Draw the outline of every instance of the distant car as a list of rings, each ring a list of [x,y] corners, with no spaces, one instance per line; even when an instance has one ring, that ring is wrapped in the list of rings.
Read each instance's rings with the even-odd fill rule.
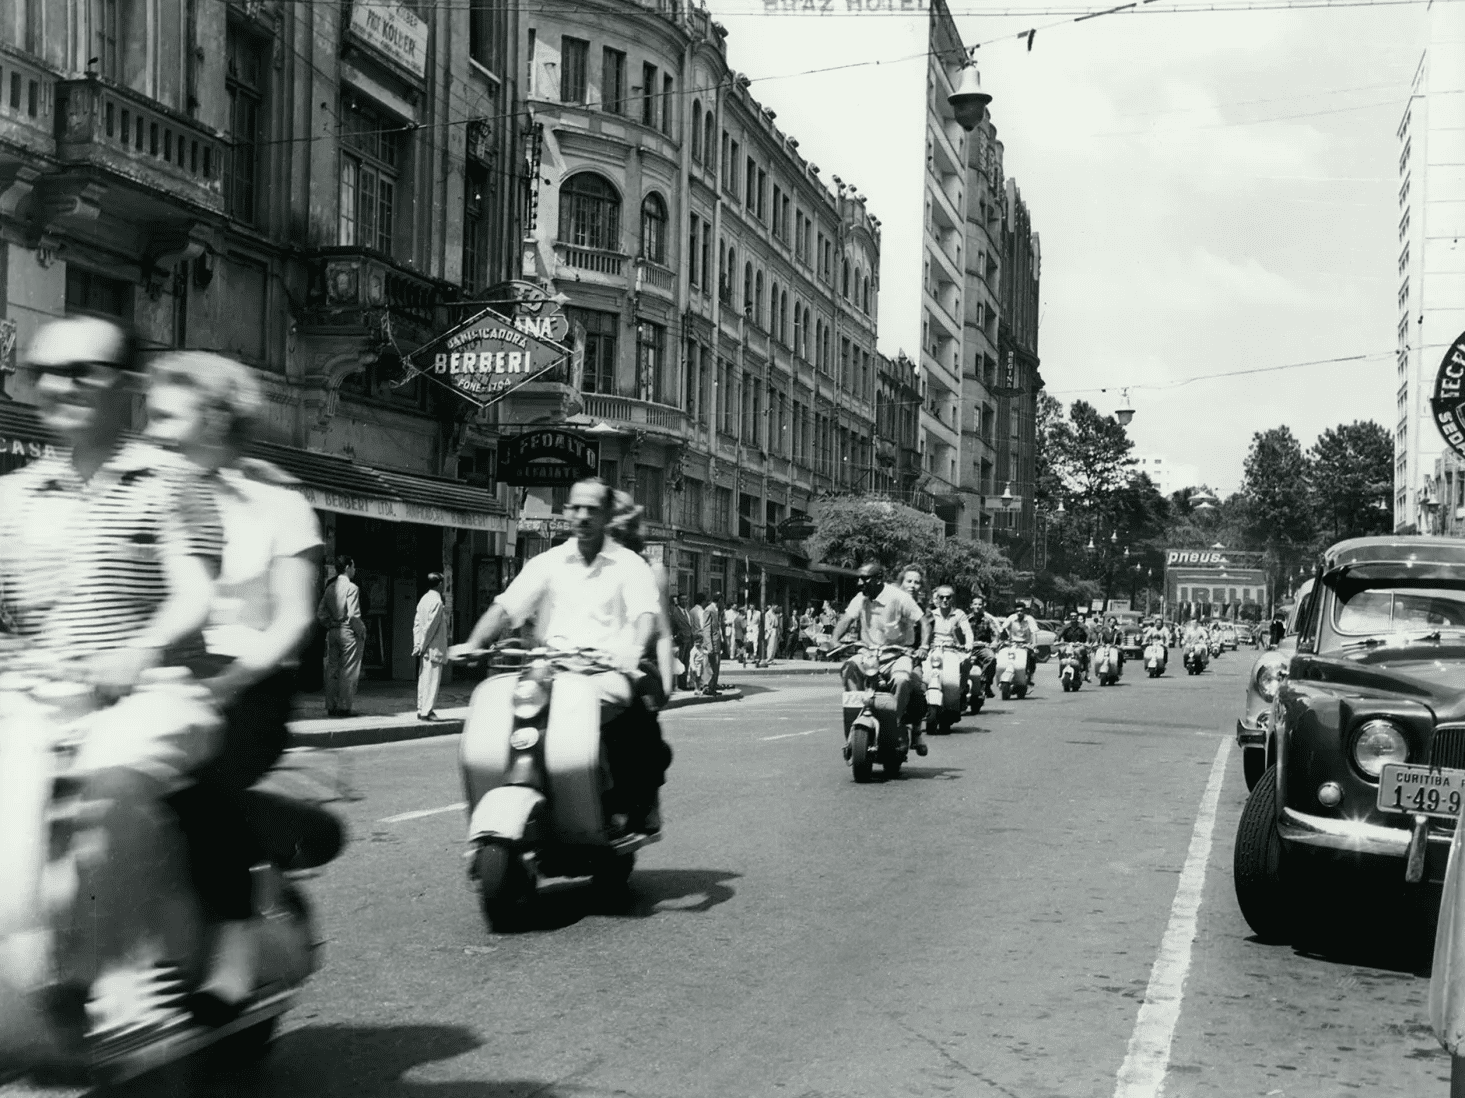
[[[1120,647],[1126,659],[1142,659],[1143,649],[1141,638],[1144,628],[1145,616],[1137,611],[1110,611],[1103,616],[1106,621],[1109,616],[1115,617],[1124,637]]]
[[[1037,623],[1038,627],[1035,640],[1035,645],[1038,661],[1043,662],[1049,661],[1056,643],[1057,633],[1061,630],[1062,624],[1056,621],[1039,619]]]
[[[1269,737],[1272,706],[1296,646],[1298,623],[1304,613],[1313,588],[1313,579],[1308,579],[1302,586],[1287,618],[1284,638],[1277,648],[1264,652],[1257,657],[1248,676],[1244,710],[1236,725],[1236,742],[1243,752],[1243,770],[1248,790],[1254,787],[1269,763]]]
[[[1232,871],[1239,909],[1262,940],[1288,941],[1310,924],[1299,920],[1297,905],[1311,895],[1347,896],[1345,889],[1379,888],[1378,869],[1398,875],[1400,911],[1431,902],[1432,892],[1420,885],[1440,883],[1465,795],[1465,614],[1465,542],[1445,537],[1381,536],[1346,540],[1328,550],[1310,598],[1301,601],[1296,641],[1273,704],[1268,761],[1240,816]]]
[[[1228,649],[1234,651],[1238,650],[1238,634],[1236,628],[1232,626],[1224,626],[1221,631],[1220,638],[1223,649]]]

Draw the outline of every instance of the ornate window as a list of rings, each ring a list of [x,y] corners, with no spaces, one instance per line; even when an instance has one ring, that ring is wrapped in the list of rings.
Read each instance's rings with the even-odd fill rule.
[[[664,266],[666,260],[666,242],[667,210],[664,202],[659,195],[652,193],[644,198],[641,209],[641,257]]]
[[[561,185],[559,239],[575,246],[615,251],[619,249],[621,202],[620,197],[610,183],[602,177],[589,172],[583,172],[572,177]]]

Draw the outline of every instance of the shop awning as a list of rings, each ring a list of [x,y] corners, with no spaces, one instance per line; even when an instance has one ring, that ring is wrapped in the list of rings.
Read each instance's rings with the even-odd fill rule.
[[[254,443],[249,448],[252,455],[277,465],[300,481],[299,489],[315,509],[380,520],[507,533],[507,513],[492,492],[447,479],[378,469],[335,455],[328,455],[270,443]]]

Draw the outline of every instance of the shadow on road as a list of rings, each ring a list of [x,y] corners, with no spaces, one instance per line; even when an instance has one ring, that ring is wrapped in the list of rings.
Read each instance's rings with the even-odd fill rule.
[[[900,774],[893,779],[885,780],[898,782],[908,780],[956,780],[958,776],[964,772],[964,768],[915,765],[901,770]]]
[[[293,1098],[308,1095],[312,1098],[529,1098],[569,1098],[575,1088],[562,1090],[544,1080],[494,1079],[430,1082],[407,1081],[402,1077],[419,1066],[458,1057],[479,1047],[483,1042],[468,1029],[454,1026],[416,1025],[380,1026],[312,1026],[292,1031],[278,1041],[263,1065],[250,1073],[215,1071],[207,1086],[195,1088],[192,1095],[210,1098]],[[155,1093],[154,1098],[175,1098],[166,1090]]]
[[[741,876],[732,871],[692,869],[651,869],[633,871],[627,890],[618,893],[598,888],[589,883],[557,889],[540,894],[532,930],[553,931],[566,928],[589,916],[642,919],[664,914],[703,913],[733,898],[735,890],[726,883]]]

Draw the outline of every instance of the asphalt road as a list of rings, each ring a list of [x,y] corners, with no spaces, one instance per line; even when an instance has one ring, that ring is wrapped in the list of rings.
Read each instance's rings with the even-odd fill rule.
[[[586,890],[562,890],[547,901],[544,928],[509,937],[489,933],[465,879],[454,738],[292,757],[300,782],[346,787],[353,845],[310,886],[326,941],[326,962],[252,1090],[267,1096],[338,1098],[693,1098],[883,1096],[1229,1096],[1444,1095],[1449,1063],[1426,1028],[1427,979],[1386,961],[1373,968],[1342,951],[1323,957],[1252,942],[1231,891],[1231,843],[1245,794],[1239,751],[1228,745],[1252,653],[1225,654],[1204,677],[1127,675],[1117,687],[1061,694],[1053,664],[1041,666],[1036,694],[966,719],[895,781],[855,786],[839,754],[838,681],[820,676],[747,679],[747,700],[671,713],[664,724],[677,756],[664,797],[665,841],[642,852],[628,911],[598,910]]]

